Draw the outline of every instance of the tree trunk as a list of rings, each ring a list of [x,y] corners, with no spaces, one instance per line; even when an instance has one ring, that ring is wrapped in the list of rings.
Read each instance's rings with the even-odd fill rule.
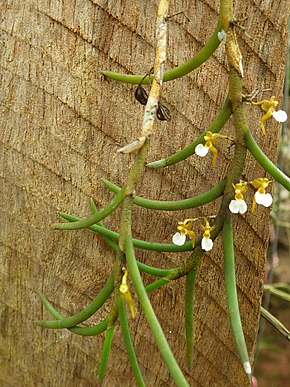
[[[71,315],[83,309],[101,289],[113,265],[114,255],[100,236],[88,231],[58,231],[50,229],[50,224],[59,221],[58,209],[85,218],[89,213],[89,198],[94,198],[100,209],[113,197],[99,180],[105,178],[122,186],[134,157],[116,153],[117,149],[139,136],[143,109],[134,98],[134,86],[107,80],[100,74],[101,69],[130,73],[146,73],[153,66],[156,1],[124,1],[86,0],[57,1],[33,0],[22,2],[13,0],[1,2],[1,142],[1,196],[0,259],[1,277],[0,380],[2,385],[49,386],[96,386],[103,336],[79,337],[66,330],[53,331],[38,328],[33,321],[50,318],[35,293],[39,289],[63,315]],[[179,280],[149,295],[154,308],[176,357],[191,386],[245,386],[246,382],[233,342],[226,305],[221,242],[218,238],[211,253],[204,256],[198,276],[196,292],[196,337],[194,362],[191,373],[186,372],[184,318],[184,280]],[[171,154],[190,142],[210,124],[226,97],[228,68],[222,44],[211,59],[189,75],[164,85],[163,100],[170,109],[172,118],[170,122],[159,122],[156,126],[148,161],[153,161]],[[257,2],[236,0],[234,16],[245,25],[245,31],[237,29],[245,69],[244,87],[245,95],[257,87],[271,88],[275,96],[281,100],[287,39],[287,0]],[[235,217],[236,270],[241,314],[247,344],[252,360],[258,327],[266,251],[269,236],[268,223],[269,210],[258,208],[255,213]],[[185,161],[170,167],[145,171],[143,182],[136,187],[138,195],[150,198],[172,200],[193,196],[212,187],[222,179],[231,161],[232,148],[220,149],[216,168],[212,168],[210,157],[202,159],[193,156]],[[202,47],[215,28],[218,16],[218,2],[185,0],[181,3],[172,1],[170,12],[184,11],[189,20],[181,14],[169,20],[168,56],[167,68],[171,68],[187,60]],[[178,221],[186,218],[216,213],[219,201],[200,209],[173,213],[134,208],[133,232],[135,237],[146,240],[170,243]],[[148,386],[174,385],[155,344],[144,316],[136,301],[137,317],[130,324],[142,372]],[[135,383],[127,358],[119,327],[114,340],[103,386],[129,386]],[[259,144],[271,159],[275,159],[279,131],[273,120],[267,122],[267,137],[263,137],[259,128],[260,108],[249,106],[249,124]],[[144,252],[137,249],[138,260],[160,267],[172,267],[185,261],[186,254]],[[243,178],[248,181],[265,175],[253,158],[249,156]],[[104,221],[108,227],[118,231],[120,209]],[[107,303],[89,322],[95,323],[105,316],[109,307]],[[231,120],[222,133],[231,134],[234,125]]]

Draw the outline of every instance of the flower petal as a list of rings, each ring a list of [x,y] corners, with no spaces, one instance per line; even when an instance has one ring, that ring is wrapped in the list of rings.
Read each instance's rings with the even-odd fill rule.
[[[208,251],[212,250],[213,244],[212,240],[210,238],[204,237],[203,237],[201,242],[201,246],[203,250]]]
[[[284,123],[287,119],[287,113],[285,111],[281,110],[277,111],[274,111],[273,114],[272,114],[276,121]]]
[[[209,150],[210,149],[202,144],[198,144],[195,148],[195,152],[198,156],[203,157],[205,157],[207,154]]]
[[[240,200],[238,201],[239,203],[239,210],[240,214],[244,214],[247,210],[247,205],[245,201],[244,200]]]
[[[247,205],[245,201],[240,199],[241,200],[231,200],[229,207],[229,208],[231,212],[236,214],[239,213],[244,214],[247,210]]]
[[[236,200],[231,200],[229,207],[230,211],[235,214],[238,213],[239,213],[239,208],[238,204]]]
[[[272,204],[273,200],[272,195],[268,193],[264,194],[261,194],[258,190],[255,194],[255,199],[257,204],[260,204],[266,207],[268,207]]]
[[[186,240],[186,235],[184,234],[182,234],[178,232],[174,234],[172,238],[172,241],[175,245],[180,246],[184,245],[184,244]]]

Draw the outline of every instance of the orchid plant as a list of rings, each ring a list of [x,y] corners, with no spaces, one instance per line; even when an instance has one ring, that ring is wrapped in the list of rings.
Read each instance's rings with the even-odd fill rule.
[[[166,60],[166,43],[169,0],[160,0],[156,23],[156,41],[154,70],[145,75],[128,75],[104,71],[104,76],[111,79],[138,85],[134,96],[145,108],[140,136],[118,150],[122,153],[136,153],[135,161],[129,173],[125,185],[121,188],[106,180],[102,182],[116,194],[112,201],[102,210],[98,211],[94,202],[90,202],[92,215],[85,219],[80,219],[72,215],[60,212],[60,216],[70,222],[53,224],[53,228],[60,230],[74,230],[87,228],[103,236],[108,244],[115,251],[115,259],[112,271],[100,293],[84,310],[71,317],[62,317],[40,292],[39,297],[55,320],[43,320],[36,322],[40,327],[51,329],[67,329],[79,335],[95,335],[105,332],[104,347],[100,362],[99,379],[104,375],[117,322],[120,322],[127,352],[138,386],[146,386],[138,363],[130,333],[125,305],[128,304],[132,318],[135,317],[134,301],[127,280],[129,276],[132,280],[138,300],[147,319],[158,347],[173,379],[178,386],[189,386],[186,378],[174,356],[148,298],[148,293],[182,277],[186,277],[185,308],[186,353],[188,369],[190,370],[193,356],[193,338],[194,284],[200,261],[205,252],[209,254],[214,247],[214,241],[221,232],[223,243],[226,291],[230,322],[237,352],[249,384],[251,383],[252,369],[244,337],[239,310],[236,285],[232,222],[232,216],[243,216],[248,208],[245,198],[249,187],[255,190],[252,201],[252,212],[257,204],[268,207],[272,204],[272,195],[266,191],[271,181],[265,177],[257,176],[254,180],[247,182],[241,179],[248,150],[270,176],[290,191],[290,180],[267,158],[254,139],[248,126],[244,105],[245,101],[242,91],[244,73],[241,54],[235,33],[232,0],[220,1],[220,15],[217,26],[213,34],[200,52],[187,62],[168,71],[164,71],[164,64]],[[230,140],[235,149],[234,155],[224,180],[215,187],[195,197],[176,201],[157,201],[136,196],[134,189],[137,182],[141,180],[147,154],[154,129],[155,118],[165,121],[170,118],[170,112],[159,100],[163,83],[181,77],[194,70],[210,57],[224,40],[226,47],[226,54],[229,67],[229,91],[223,106],[213,121],[203,134],[182,150],[164,159],[147,164],[147,168],[157,168],[171,165],[181,161],[194,154],[204,158],[209,152],[213,153],[213,168],[216,164],[219,148],[225,140]],[[183,210],[191,210],[222,197],[219,211],[211,216],[195,217],[179,221],[171,244],[156,243],[133,239],[131,227],[132,210],[133,204],[147,208],[170,211]],[[162,269],[143,264],[136,259],[135,247],[157,251],[179,252],[190,251],[190,257],[180,266],[174,268]],[[269,100],[250,102],[260,107],[265,114],[261,117],[260,124],[262,132],[266,136],[265,121],[273,117],[280,122],[284,122],[288,117],[283,110],[276,111],[278,102],[273,95]],[[113,292],[113,297],[108,315],[98,324],[88,327],[79,325],[95,313],[108,299]],[[122,206],[119,234],[103,226],[102,221],[120,205]],[[235,133],[232,139],[219,133],[232,114],[234,118]],[[158,278],[145,287],[141,275],[142,271]],[[142,86],[147,84],[151,85],[149,95]]]

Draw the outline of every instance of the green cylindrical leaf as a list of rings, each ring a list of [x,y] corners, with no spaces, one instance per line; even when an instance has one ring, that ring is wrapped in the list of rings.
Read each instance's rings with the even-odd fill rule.
[[[258,145],[255,141],[250,131],[247,131],[244,136],[247,147],[251,153],[252,155],[263,168],[279,183],[283,186],[290,192],[290,179],[271,162]]]
[[[245,372],[248,378],[249,382],[251,382],[252,374],[245,340],[242,327],[239,309],[238,301],[236,284],[235,265],[234,250],[232,226],[232,217],[230,213],[225,222],[223,229],[223,237],[224,259],[225,280],[227,301],[229,316],[231,324],[234,341]]]
[[[127,353],[137,384],[141,387],[145,387],[145,383],[143,379],[142,375],[138,362],[133,343],[131,337],[126,311],[124,299],[121,296],[119,304],[119,318],[123,337]]]
[[[134,249],[131,236],[126,238],[125,244],[125,248],[128,268],[136,290],[140,303],[150,327],[158,347],[164,359],[169,371],[178,387],[188,387],[188,384],[173,354],[165,337],[161,327],[152,307],[141,278],[135,258]]]
[[[208,191],[194,197],[186,199],[173,201],[159,200],[154,200],[146,199],[135,195],[133,202],[137,205],[145,208],[169,211],[174,211],[181,210],[198,207],[202,205],[206,204],[212,201],[221,196],[224,190],[226,182],[227,181],[223,180],[219,184]],[[107,180],[103,179],[103,183],[111,190],[116,193],[120,192],[121,188],[112,183]]]
[[[76,326],[68,329],[72,332],[79,335],[86,336],[92,336],[97,335],[105,331],[107,327],[107,318],[106,318],[97,324],[89,327],[80,327]],[[44,305],[51,315],[57,320],[63,319],[63,318],[54,308],[48,301],[44,296],[44,295],[39,292],[37,292],[37,293],[41,300]]]
[[[115,326],[112,326],[106,330],[106,332],[104,344],[101,358],[98,376],[99,381],[100,379],[101,381],[103,377],[105,372],[109,356],[113,338],[115,329]]]
[[[42,320],[35,322],[38,326],[49,329],[58,329],[69,328],[73,327],[86,320],[90,317],[101,307],[111,294],[113,290],[114,284],[113,275],[111,274],[103,288],[95,299],[82,311],[72,316],[65,318],[58,319],[53,321],[47,320]],[[45,298],[41,293],[38,293],[43,303]]]

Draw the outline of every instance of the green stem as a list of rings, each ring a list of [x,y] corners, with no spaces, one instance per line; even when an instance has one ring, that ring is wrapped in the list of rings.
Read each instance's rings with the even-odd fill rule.
[[[165,277],[171,273],[172,269],[162,269],[147,265],[138,261],[137,262],[137,263],[139,270],[148,274],[159,277]],[[107,238],[105,238],[106,243],[111,247],[112,247],[115,252],[119,251],[118,250],[118,245],[113,241]]]
[[[255,141],[250,131],[249,131],[244,135],[246,145],[248,149],[252,155],[257,161],[275,180],[283,186],[289,191],[290,191],[290,179],[271,162],[258,145]]]
[[[102,353],[99,370],[98,377],[99,380],[102,380],[103,377],[105,372],[109,356],[113,338],[115,329],[115,326],[112,326],[106,330],[105,339]]]
[[[145,383],[143,379],[142,375],[138,362],[133,343],[131,337],[126,311],[124,300],[121,296],[119,307],[119,319],[121,327],[122,333],[129,361],[133,371],[136,381],[139,387],[140,386],[145,387]]]
[[[162,269],[150,266],[145,264],[138,261],[137,260],[137,264],[140,271],[145,272],[148,274],[159,277],[164,277],[170,274],[172,270],[173,269]],[[113,241],[111,239],[105,238],[106,243],[116,252],[118,251],[118,245]],[[93,200],[92,199],[90,203],[91,211],[95,214],[98,210]],[[104,227],[103,223],[99,222],[98,224],[102,227]]]
[[[229,98],[227,97],[222,108],[216,117],[207,129],[195,140],[183,149],[179,151],[174,154],[163,159],[152,162],[147,164],[147,167],[153,168],[157,168],[175,164],[182,160],[184,160],[194,154],[195,149],[197,145],[201,143],[203,144],[205,143],[204,138],[206,131],[211,131],[212,133],[216,133],[220,131],[229,119],[232,113],[231,103]]]
[[[92,336],[97,335],[105,331],[107,327],[107,318],[106,318],[97,324],[89,327],[80,327],[76,326],[68,329],[72,332],[79,335],[84,336]],[[60,320],[63,319],[62,315],[52,306],[44,296],[42,293],[38,292],[37,293],[41,300],[44,305],[48,311],[56,320]]]
[[[137,261],[137,263],[139,270],[148,274],[155,276],[161,277],[165,277],[171,273],[171,269],[162,269],[153,267]]]
[[[149,140],[147,137],[142,147],[139,151],[136,157],[135,161],[127,179],[127,181],[124,188],[126,197],[125,197],[122,209],[120,227],[119,244],[120,248],[124,253],[124,246],[125,240],[128,234],[130,234],[131,226],[130,222],[131,216],[131,210],[133,202],[133,198],[132,200],[135,185],[138,181],[141,176],[142,172],[144,168],[146,156],[148,152],[149,148]]]
[[[189,386],[172,352],[153,309],[144,286],[142,279],[139,272],[135,257],[133,244],[132,239],[129,235],[125,242],[125,248],[128,268],[134,284],[140,303],[151,329],[158,347],[173,378],[178,387]]]
[[[105,302],[113,291],[114,284],[113,277],[112,273],[107,280],[107,281],[103,288],[94,300],[82,311],[72,316],[52,321],[48,320],[42,320],[36,321],[36,324],[41,327],[49,329],[60,329],[73,327],[86,320],[94,314]],[[44,297],[42,294],[41,300],[43,301]]]
[[[219,46],[220,42],[217,36],[218,32],[222,29],[227,30],[228,26],[224,25],[219,21],[212,35],[208,40],[202,49],[188,61],[172,69],[168,70],[164,73],[163,80],[165,82],[173,80],[184,76],[197,68],[205,62],[215,51]],[[143,80],[144,75],[131,75],[119,73],[108,71],[102,71],[102,74],[108,78],[118,81],[126,83],[134,84],[138,84]],[[149,84],[149,77],[146,77],[143,82],[143,84]]]
[[[52,224],[52,228],[60,230],[74,230],[78,229],[87,228],[97,223],[108,216],[111,213],[121,204],[124,199],[125,195],[125,191],[123,188],[106,207],[101,211],[97,213],[95,213],[89,217],[85,219],[80,219],[77,221],[70,223],[58,223]],[[61,216],[61,213],[58,214]]]
[[[149,242],[137,239],[133,239],[133,243],[135,247],[146,250],[156,251],[163,252],[181,252],[188,251],[192,250],[192,245],[191,241],[186,242],[183,246],[179,246],[172,244],[161,243]],[[115,241],[119,239],[119,233],[110,230],[101,226],[95,224],[95,225],[88,227],[89,229],[102,235],[110,239]],[[66,213],[60,212],[60,216],[67,220],[74,222],[78,220],[79,218],[75,216]]]
[[[278,289],[272,285],[266,284],[264,284],[264,291],[271,293],[271,294],[276,296],[287,301],[290,301],[290,294]]]
[[[160,278],[151,283],[145,287],[147,293],[149,293],[167,284],[172,280],[166,277],[164,278]]]
[[[147,199],[137,196],[134,197],[133,202],[137,205],[145,208],[152,209],[170,211],[174,211],[181,210],[198,207],[202,205],[206,204],[216,199],[221,196],[224,190],[226,182],[227,181],[223,180],[218,185],[207,191],[197,196],[187,199],[172,201],[167,201],[153,200]],[[101,179],[107,188],[116,193],[120,192],[121,188],[105,179]]]
[[[186,340],[186,348],[187,366],[189,371],[191,370],[193,354],[194,340],[194,294],[195,280],[199,264],[198,262],[198,266],[189,272],[186,277],[186,282],[185,305],[185,318]]]
[[[242,327],[238,303],[237,289],[236,285],[235,264],[234,249],[232,225],[232,217],[230,213],[223,227],[223,237],[224,259],[225,281],[227,301],[228,308],[232,331],[237,351],[241,360],[244,369],[250,383],[251,382],[252,376],[250,363],[245,340]]]
[[[280,334],[288,340],[290,341],[290,331],[283,325],[281,321],[280,321],[267,310],[265,308],[261,307],[261,316],[269,322]]]

